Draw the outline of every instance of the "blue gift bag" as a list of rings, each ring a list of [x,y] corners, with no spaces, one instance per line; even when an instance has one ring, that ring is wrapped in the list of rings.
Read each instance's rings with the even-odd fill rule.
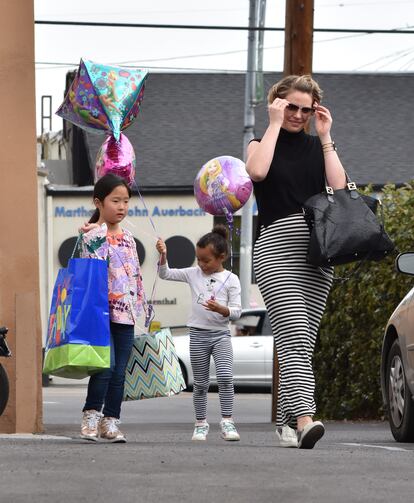
[[[68,267],[59,270],[53,292],[50,311],[43,372],[47,374],[70,378],[80,379],[99,371],[110,367],[110,340],[108,290],[108,274],[106,261],[95,259],[81,258],[69,259]]]

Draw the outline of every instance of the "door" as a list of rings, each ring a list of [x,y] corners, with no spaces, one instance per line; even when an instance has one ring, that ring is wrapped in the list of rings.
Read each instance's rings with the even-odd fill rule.
[[[262,336],[260,331],[262,324],[262,318],[261,313],[249,312],[242,314],[241,318],[233,323],[232,332],[232,341],[234,356],[233,372],[235,384],[243,385],[264,385],[266,380],[265,363],[265,340]]]

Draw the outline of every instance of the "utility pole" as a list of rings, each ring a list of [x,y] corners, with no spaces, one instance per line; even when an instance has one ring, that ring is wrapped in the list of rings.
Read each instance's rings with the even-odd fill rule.
[[[249,15],[248,50],[247,70],[246,74],[245,85],[244,123],[243,144],[244,161],[247,157],[247,147],[250,141],[254,137],[255,117],[254,106],[262,99],[263,91],[262,75],[263,33],[251,28],[264,27],[266,0],[250,0]],[[252,221],[253,197],[252,195],[242,209],[241,224],[240,249],[240,269],[241,297],[242,307],[246,308],[250,307],[250,289],[252,274]]]
[[[296,74],[297,75],[310,74],[312,70],[313,36],[313,24],[314,0],[286,0],[285,31],[284,75]]]
[[[313,39],[313,22],[314,0],[286,0],[285,33],[284,76],[295,74],[295,75],[312,74]],[[278,389],[279,381],[279,368],[276,348],[274,344],[273,361],[272,394],[271,415],[271,421],[275,423],[277,414]]]

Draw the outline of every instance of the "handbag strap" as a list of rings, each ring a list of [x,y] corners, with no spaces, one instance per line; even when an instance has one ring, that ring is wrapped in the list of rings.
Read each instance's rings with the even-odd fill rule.
[[[345,277],[337,276],[334,275],[332,276],[325,271],[323,267],[318,267],[318,268],[320,272],[323,276],[338,282],[345,282],[351,279],[351,277],[355,275],[360,269],[362,265],[363,264],[367,261],[369,257],[367,256],[361,261],[357,264],[349,275]]]
[[[343,168],[346,177],[347,183],[346,185],[349,191],[357,190],[356,182],[352,182],[346,170]],[[329,196],[333,196],[335,192],[333,188],[328,184],[328,181],[326,175],[326,170],[324,174],[325,186],[325,190],[328,195]]]
[[[347,182],[347,187],[350,192],[355,191],[356,191],[359,197],[359,194],[356,183],[351,181],[351,179],[348,174],[346,170],[343,167],[343,170],[345,174]],[[329,196],[333,196],[335,192],[334,190],[328,183],[326,175],[326,170],[324,174],[325,184],[325,190],[328,195],[329,200]],[[385,230],[385,224],[383,208],[382,203],[380,199],[377,199],[381,212],[381,221],[382,229]]]
[[[336,276],[334,275],[332,276],[325,271],[324,268],[318,267],[318,268],[322,275],[335,281],[344,282],[349,280],[353,276],[361,269],[362,265],[366,263],[369,259],[373,252],[372,251],[366,255],[363,260],[362,260],[357,264],[349,275],[345,277]],[[346,177],[347,183],[347,187],[350,192],[354,191],[359,195],[355,182],[352,182],[350,177],[346,170],[343,168]],[[328,200],[333,196],[335,191],[328,183],[325,170],[324,174],[325,184],[325,190],[327,194]],[[380,222],[381,230],[385,232],[385,223],[383,207],[382,203],[380,199],[378,199],[378,203],[380,208],[381,217]],[[379,243],[381,239],[381,235],[380,234],[378,242]],[[394,249],[398,252],[397,248]]]

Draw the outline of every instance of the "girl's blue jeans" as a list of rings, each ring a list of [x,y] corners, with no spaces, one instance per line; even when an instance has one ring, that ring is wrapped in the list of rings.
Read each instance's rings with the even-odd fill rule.
[[[125,374],[126,368],[133,344],[134,340],[134,325],[129,325],[110,322],[111,344],[111,367],[91,376],[89,381],[86,402],[83,411],[93,409],[103,413],[104,417],[114,417],[119,419],[124,389]]]

